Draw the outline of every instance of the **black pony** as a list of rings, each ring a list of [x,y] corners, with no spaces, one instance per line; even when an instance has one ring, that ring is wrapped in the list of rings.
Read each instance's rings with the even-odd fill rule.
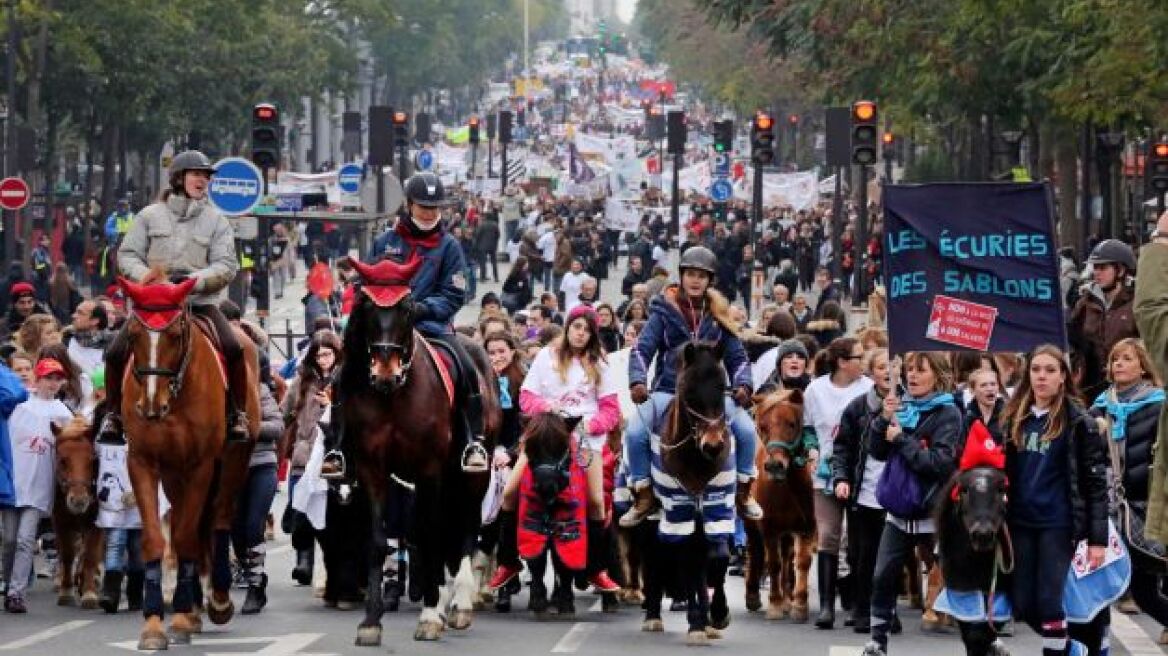
[[[1013,555],[1008,529],[1005,523],[1007,508],[1007,477],[1003,471],[994,467],[978,466],[956,472],[945,488],[937,507],[936,521],[941,567],[947,591],[951,593],[974,593],[982,595],[988,600],[987,607],[992,607],[994,597],[1010,589],[1008,577],[1013,568]],[[1008,617],[993,618],[992,614],[986,621],[958,621],[967,656],[1008,656],[1008,652],[999,639],[991,622],[1007,621]]]

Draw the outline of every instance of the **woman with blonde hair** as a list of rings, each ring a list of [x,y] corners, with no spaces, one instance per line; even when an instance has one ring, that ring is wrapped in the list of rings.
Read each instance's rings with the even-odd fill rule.
[[[17,345],[25,352],[31,355],[38,354],[42,346],[61,342],[62,337],[60,323],[50,314],[35,314],[28,317],[21,325],[16,335]]]

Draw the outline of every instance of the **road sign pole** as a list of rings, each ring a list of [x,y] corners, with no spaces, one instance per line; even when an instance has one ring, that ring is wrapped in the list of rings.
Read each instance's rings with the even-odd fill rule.
[[[375,167],[377,186],[376,210],[379,215],[385,212],[385,178],[384,167],[381,165],[376,165]]]
[[[265,328],[270,311],[270,284],[269,245],[271,229],[271,224],[268,216],[257,216],[257,243],[254,250],[255,254],[254,277],[258,279],[259,285],[252,285],[253,289],[257,288],[257,315],[261,328]],[[267,196],[269,192],[268,178],[269,168],[261,168],[263,183],[263,196]]]
[[[500,154],[501,160],[501,181],[500,192],[502,193],[506,188],[509,182],[508,177],[507,142],[500,142],[501,150]]]
[[[868,231],[868,165],[859,165],[859,212],[857,238],[854,245],[856,252],[854,257],[856,276],[856,288],[852,295],[854,306],[866,305],[866,264],[863,259],[867,248]]]
[[[675,154],[673,160],[673,170],[671,194],[671,218],[672,224],[680,230],[680,195],[679,172],[682,165],[682,160],[683,156],[680,154]]]
[[[831,232],[832,250],[833,256],[831,260],[832,273],[833,279],[841,279],[844,274],[842,268],[842,255],[841,248],[842,229],[846,222],[843,216],[843,196],[842,192],[843,178],[843,167],[835,166],[835,181],[832,208],[832,220],[829,226]],[[842,281],[847,289],[851,289],[851,281]]]

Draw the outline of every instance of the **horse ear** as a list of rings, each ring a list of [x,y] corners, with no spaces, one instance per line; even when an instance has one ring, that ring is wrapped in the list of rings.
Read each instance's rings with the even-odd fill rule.
[[[565,423],[569,432],[575,431],[577,427],[582,421],[583,417],[579,416],[572,416],[564,418]]]
[[[714,353],[716,357],[719,361],[723,360],[725,355],[725,346],[722,340],[720,340],[714,344]]]
[[[681,353],[680,364],[682,366],[686,366],[693,361],[694,352],[696,347],[693,342],[687,342],[684,346]]]
[[[796,404],[802,406],[804,403],[804,396],[802,390],[795,388],[790,390],[787,400],[789,403]]]

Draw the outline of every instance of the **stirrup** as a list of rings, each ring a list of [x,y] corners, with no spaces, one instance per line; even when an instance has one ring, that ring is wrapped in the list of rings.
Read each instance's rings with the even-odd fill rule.
[[[474,439],[469,442],[464,449],[460,459],[462,470],[467,473],[482,473],[489,470],[489,458],[487,453],[480,440]],[[481,463],[475,462],[471,460],[481,460]]]
[[[344,453],[337,449],[332,449],[323,456],[322,469],[320,478],[324,480],[344,480],[347,469],[347,462]],[[324,466],[338,462],[339,466],[336,471],[331,471],[325,472]]]

